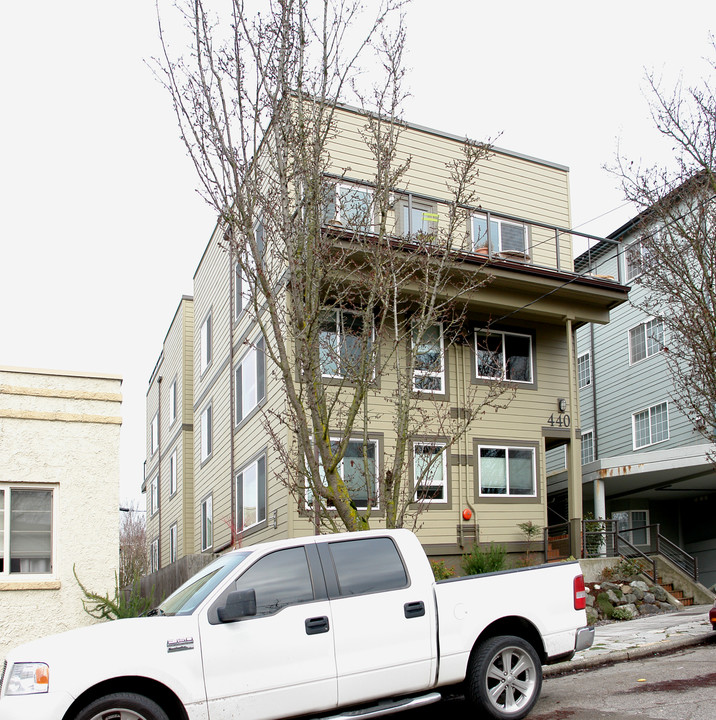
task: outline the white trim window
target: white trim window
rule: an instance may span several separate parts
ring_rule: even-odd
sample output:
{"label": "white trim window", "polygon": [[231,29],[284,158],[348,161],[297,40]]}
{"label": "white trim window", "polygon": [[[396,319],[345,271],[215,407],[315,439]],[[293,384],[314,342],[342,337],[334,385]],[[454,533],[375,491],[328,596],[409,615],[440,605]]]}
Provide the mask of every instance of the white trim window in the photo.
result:
{"label": "white trim window", "polygon": [[170,526],[169,533],[169,563],[175,563],[177,559],[178,539],[178,525],[176,522]]}
{"label": "white trim window", "polygon": [[265,341],[261,336],[246,353],[234,370],[234,389],[235,425],[237,425],[252,412],[265,397]]}
{"label": "white trim window", "polygon": [[200,375],[203,375],[212,361],[212,313],[209,312],[202,323],[200,329]]}
{"label": "white trim window", "polygon": [[200,459],[202,463],[210,458],[213,450],[213,437],[212,406],[211,401],[203,410],[200,417],[200,433],[201,451]]}
{"label": "white trim window", "polygon": [[439,220],[439,215],[436,211],[435,204],[419,199],[412,198],[408,201],[407,197],[400,205],[400,219],[402,235],[407,236],[411,236],[419,234],[436,234]]}
{"label": "white trim window", "polygon": [[364,332],[363,317],[358,312],[346,310],[327,310],[322,313],[320,321],[319,344],[319,353],[322,376],[332,378],[359,377],[361,369],[361,364],[367,354],[372,351],[372,326],[368,347],[363,351],[363,343],[367,332]]}
{"label": "white trim window", "polygon": [[150,551],[150,572],[157,572],[159,569],[159,538],[157,537],[151,542]]}
{"label": "white trim window", "polygon": [[414,442],[413,447],[415,496],[416,501],[422,503],[447,503],[447,457],[444,444],[436,443]]}
{"label": "white trim window", "polygon": [[437,393],[445,393],[444,343],[442,323],[437,323],[427,328],[419,339],[414,328],[412,335],[412,349],[414,356],[413,388],[416,392]]}
{"label": "white trim window", "polygon": [[54,558],[54,492],[53,488],[35,487],[29,488],[0,484],[0,579],[6,580],[14,576],[27,575],[39,576],[52,575]]}
{"label": "white trim window", "polygon": [[645,247],[642,240],[637,240],[626,247],[624,256],[625,260],[625,267],[626,281],[629,282],[635,279],[641,275],[643,271],[645,262]]}
{"label": "white trim window", "polygon": [[365,232],[372,232],[374,227],[373,210],[373,194],[371,189],[364,186],[342,183],[337,183],[327,188],[324,206],[324,218],[327,223],[334,224]]}
{"label": "white trim window", "polygon": [[536,497],[536,487],[535,448],[525,447],[478,446],[479,460],[479,496],[501,496]]}
{"label": "white trim window", "polygon": [[170,454],[169,467],[169,494],[171,498],[177,491],[178,482],[177,481],[178,474],[177,455],[177,451],[176,449]]}
{"label": "white trim window", "polygon": [[669,434],[668,402],[663,402],[636,413],[632,414],[633,440],[633,447],[635,450],[662,442],[668,440]]}
{"label": "white trim window", "polygon": [[489,235],[488,231],[488,216],[483,214],[473,214],[471,224],[473,252],[488,248],[488,234],[489,236],[489,246],[491,253],[500,253],[524,256],[528,254],[528,228],[524,224],[489,216]]}
{"label": "white trim window", "polygon": [[[379,471],[378,462],[379,443],[376,439],[367,439],[364,452],[364,444],[362,440],[349,441],[344,456],[338,465],[337,469],[347,487],[349,494],[357,509],[367,509],[369,501],[372,509],[379,509],[379,498],[377,490],[377,479]],[[311,505],[313,501],[312,495],[309,490],[306,497],[307,505]],[[330,438],[336,450],[339,443],[338,439]],[[326,484],[321,466],[321,474],[324,485]]]}
{"label": "white trim window", "polygon": [[237,508],[236,515],[240,532],[250,528],[266,520],[266,455],[261,456],[242,468],[236,476],[236,496]]}
{"label": "white trim window", "polygon": [[589,350],[579,355],[577,359],[578,389],[582,389],[586,387],[591,386],[592,382],[591,371],[591,356]]}
{"label": "white trim window", "polygon": [[[244,266],[247,270],[242,270],[241,265],[237,260],[234,266],[234,319],[237,320],[242,313],[250,306],[256,285],[255,260],[248,241],[244,250]],[[265,237],[263,220],[259,220],[254,227],[254,235],[259,256],[264,261],[265,243]]]}
{"label": "white trim window", "polygon": [[177,415],[177,379],[175,378],[171,384],[169,390],[169,425],[171,426],[176,421]]}
{"label": "white trim window", "polygon": [[664,349],[664,325],[661,319],[653,318],[634,327],[629,330],[629,361],[631,365],[657,354]]}
{"label": "white trim window", "polygon": [[150,503],[149,507],[150,511],[150,517],[155,515],[159,509],[159,476],[157,473],[150,482]]}
{"label": "white trim window", "polygon": [[212,547],[213,543],[213,500],[211,494],[202,501],[200,510],[201,516],[201,550],[204,551]]}
{"label": "white trim window", "polygon": [[150,424],[150,456],[152,456],[157,452],[159,444],[159,429],[158,420],[159,416],[157,411],[153,417]]}
{"label": "white trim window", "polygon": [[482,379],[504,379],[512,382],[525,383],[533,383],[532,356],[532,337],[526,334],[492,331],[475,331],[476,377]]}
{"label": "white trim window", "polygon": [[581,464],[584,465],[593,462],[595,458],[594,455],[594,437],[593,430],[583,431],[581,435]]}
{"label": "white trim window", "polygon": [[644,546],[650,544],[649,516],[649,511],[644,509],[639,510],[631,510],[612,512],[612,519],[617,521],[617,531],[626,535],[629,542],[636,546]]}

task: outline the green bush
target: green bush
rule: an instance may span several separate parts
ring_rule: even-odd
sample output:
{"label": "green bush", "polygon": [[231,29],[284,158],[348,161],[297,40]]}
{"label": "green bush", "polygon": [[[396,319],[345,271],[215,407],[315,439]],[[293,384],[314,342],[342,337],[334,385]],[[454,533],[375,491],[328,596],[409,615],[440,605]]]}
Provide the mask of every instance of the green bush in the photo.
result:
{"label": "green bush", "polygon": [[435,580],[438,581],[451,578],[455,576],[455,572],[453,568],[446,567],[444,560],[435,561],[431,560],[430,563]]}
{"label": "green bush", "polygon": [[603,592],[597,596],[596,601],[602,613],[607,619],[611,619],[613,615],[615,609],[613,605],[609,599],[607,593]]}
{"label": "green bush", "polygon": [[629,620],[633,619],[633,615],[631,611],[627,608],[623,606],[615,607],[612,614],[612,620]]}
{"label": "green bush", "polygon": [[148,598],[143,597],[140,592],[140,580],[137,576],[128,593],[120,588],[116,572],[115,573],[115,585],[114,598],[110,598],[108,593],[103,596],[88,590],[79,579],[73,564],[73,572],[76,580],[84,596],[82,600],[85,612],[95,619],[104,620],[110,620],[142,616],[154,606],[154,594],[153,590]]}
{"label": "green bush", "polygon": [[471,552],[462,556],[461,563],[463,569],[466,575],[474,575],[504,570],[506,565],[506,548],[501,545],[496,545],[491,542],[489,548],[482,550],[476,543],[473,547]]}

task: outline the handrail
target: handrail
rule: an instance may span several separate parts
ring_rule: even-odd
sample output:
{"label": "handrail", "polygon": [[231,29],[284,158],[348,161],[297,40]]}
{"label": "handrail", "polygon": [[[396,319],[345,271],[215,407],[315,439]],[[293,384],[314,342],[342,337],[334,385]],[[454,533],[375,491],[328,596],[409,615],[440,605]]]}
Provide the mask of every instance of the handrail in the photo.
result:
{"label": "handrail", "polygon": [[[616,549],[618,554],[625,559],[633,561],[637,558],[636,563],[639,564],[638,560],[642,560],[651,566],[651,575],[640,565],[641,572],[649,578],[654,583],[656,583],[657,576],[656,569],[656,564],[655,560],[640,550],[623,537],[621,533],[617,532],[617,538]],[[619,550],[619,542],[620,542],[627,546],[633,553],[628,555]]]}
{"label": "handrail", "polygon": [[686,552],[681,548],[660,533],[659,526],[657,523],[657,539],[656,552],[663,555],[689,575],[696,581],[698,581],[699,575],[697,559]]}

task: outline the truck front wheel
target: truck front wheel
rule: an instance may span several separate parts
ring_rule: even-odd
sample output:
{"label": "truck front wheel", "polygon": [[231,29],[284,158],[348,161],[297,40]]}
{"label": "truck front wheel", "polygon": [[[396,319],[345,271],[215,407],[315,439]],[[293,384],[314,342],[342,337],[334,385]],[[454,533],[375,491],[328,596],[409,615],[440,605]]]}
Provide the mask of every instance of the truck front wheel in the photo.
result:
{"label": "truck front wheel", "polygon": [[88,705],[75,716],[75,720],[169,720],[168,715],[157,703],[141,695],[133,693],[115,693],[97,699]]}
{"label": "truck front wheel", "polygon": [[468,669],[466,694],[470,702],[484,710],[488,715],[499,720],[518,720],[526,716],[539,698],[542,681],[542,670],[540,661],[534,649],[528,642],[516,636],[497,636],[487,641],[478,648]]}

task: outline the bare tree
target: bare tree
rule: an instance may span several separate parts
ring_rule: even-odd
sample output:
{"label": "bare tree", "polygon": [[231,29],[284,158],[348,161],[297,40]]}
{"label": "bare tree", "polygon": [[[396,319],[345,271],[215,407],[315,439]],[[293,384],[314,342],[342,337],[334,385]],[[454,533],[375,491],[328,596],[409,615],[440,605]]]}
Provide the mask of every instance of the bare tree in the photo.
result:
{"label": "bare tree", "polygon": [[[179,6],[191,35],[190,55],[174,58],[160,20],[164,56],[157,64],[158,73],[172,97],[181,133],[200,180],[201,191],[220,216],[225,246],[237,267],[235,294],[262,332],[270,375],[280,383],[285,401],[264,411],[265,425],[283,462],[281,476],[318,525],[359,531],[369,526],[372,507],[379,501],[389,526],[402,526],[422,508],[443,453],[461,438],[486,409],[508,403],[510,391],[501,381],[465,389],[458,418],[431,397],[430,367],[442,363],[450,346],[466,347],[466,304],[486,280],[465,259],[468,208],[473,202],[479,163],[489,155],[489,145],[465,142],[463,157],[451,165],[449,217],[436,232],[397,236],[390,220],[395,194],[411,163],[400,154],[404,35],[401,16],[404,0],[383,0],[373,17],[366,19],[357,0],[276,0],[265,15],[250,16],[244,0],[233,0],[231,18],[224,24],[208,11],[203,0],[193,0]],[[334,166],[329,152],[339,130],[337,116],[346,98],[363,108],[362,141],[373,163],[373,175],[362,188],[347,183],[351,168]],[[389,417],[394,436],[383,450],[384,463],[378,468],[370,429]],[[415,436],[428,448],[412,486],[409,482]],[[369,63],[375,87],[361,85],[361,62]]]}
{"label": "bare tree", "polygon": [[646,290],[637,294],[635,304],[660,322],[654,324],[648,342],[663,345],[674,384],[673,398],[676,404],[690,419],[698,431],[710,442],[716,442],[716,100],[713,93],[716,65],[716,43],[712,40],[712,58],[709,62],[709,73],[699,84],[685,89],[679,81],[674,89],[665,89],[654,73],[647,75],[651,112],[656,128],[673,147],[674,165],[643,167],[620,157],[616,168],[626,196],[642,210],[636,227],[642,238],[627,249],[627,264],[641,274],[635,282]]}
{"label": "bare tree", "polygon": [[122,508],[120,515],[120,541],[119,546],[120,550],[119,567],[119,587],[124,588],[132,586],[134,582],[147,573],[148,567],[145,514],[132,503],[128,508]]}

